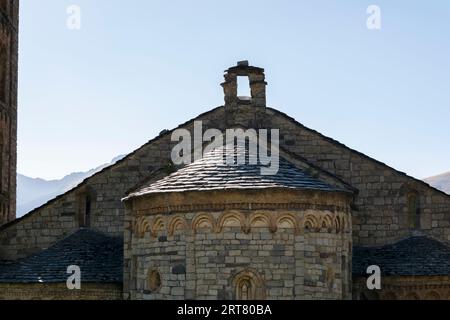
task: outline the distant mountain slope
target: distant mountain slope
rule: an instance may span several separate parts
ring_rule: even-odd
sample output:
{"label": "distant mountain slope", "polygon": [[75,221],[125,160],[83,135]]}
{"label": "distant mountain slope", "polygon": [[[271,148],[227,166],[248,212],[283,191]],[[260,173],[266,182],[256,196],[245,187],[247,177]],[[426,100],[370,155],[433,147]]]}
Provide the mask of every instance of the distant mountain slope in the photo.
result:
{"label": "distant mountain slope", "polygon": [[450,194],[450,171],[446,173],[425,179],[423,180],[428,183],[434,187],[447,193],[448,194]]}
{"label": "distant mountain slope", "polygon": [[85,172],[80,172],[72,173],[58,180],[46,180],[39,178],[31,178],[21,174],[17,174],[17,217],[20,217],[32,210],[40,206],[55,197],[69,190],[77,185],[86,178],[108,166],[123,158],[123,156],[118,156],[111,161],[111,162]]}

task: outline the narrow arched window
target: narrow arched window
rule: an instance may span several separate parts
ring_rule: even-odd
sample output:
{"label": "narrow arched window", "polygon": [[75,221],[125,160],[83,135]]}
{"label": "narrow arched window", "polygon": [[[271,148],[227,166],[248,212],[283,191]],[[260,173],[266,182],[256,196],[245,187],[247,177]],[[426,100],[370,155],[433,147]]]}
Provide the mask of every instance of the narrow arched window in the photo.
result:
{"label": "narrow arched window", "polygon": [[239,292],[239,296],[238,299],[243,300],[248,300],[253,298],[251,292],[252,287],[251,282],[247,280],[243,280],[239,285],[238,292]]}
{"label": "narrow arched window", "polygon": [[78,215],[79,219],[79,226],[82,227],[90,227],[91,223],[92,203],[92,196],[88,193],[83,193],[81,194],[80,194],[78,199],[79,213]]}
{"label": "narrow arched window", "polygon": [[261,278],[255,271],[251,270],[244,270],[239,273],[234,277],[233,282],[235,293],[235,298],[238,300],[252,300],[263,299],[265,298],[264,287],[263,282]]}
{"label": "narrow arched window", "polygon": [[407,199],[408,221],[408,227],[412,229],[415,229],[420,228],[420,199],[418,193],[414,192],[412,192],[408,194]]}
{"label": "narrow arched window", "polygon": [[88,227],[90,226],[91,207],[91,198],[88,194],[86,197],[85,204],[85,214],[84,212],[85,217],[84,218],[85,226]]}

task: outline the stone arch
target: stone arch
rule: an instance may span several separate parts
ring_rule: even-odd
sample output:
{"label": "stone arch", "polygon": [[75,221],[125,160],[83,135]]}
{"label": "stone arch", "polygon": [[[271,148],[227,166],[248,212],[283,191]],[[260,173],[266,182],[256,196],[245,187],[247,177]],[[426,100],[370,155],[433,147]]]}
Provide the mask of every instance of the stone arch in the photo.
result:
{"label": "stone arch", "polygon": [[324,213],[321,219],[320,226],[320,228],[326,228],[330,233],[333,227],[333,218],[332,214],[328,213]]}
{"label": "stone arch", "polygon": [[137,217],[134,224],[134,231],[138,237],[142,237],[146,234],[144,233],[150,230],[150,224],[147,218],[143,216]]}
{"label": "stone arch", "polygon": [[296,232],[298,229],[298,222],[295,216],[291,214],[281,214],[277,217],[276,222],[276,224],[277,228],[282,229],[284,228],[289,229],[294,229]]}
{"label": "stone arch", "polygon": [[254,213],[250,215],[249,220],[249,224],[250,228],[268,228],[271,232],[275,232],[276,230],[274,223],[270,220],[272,220],[267,214],[263,213]]}
{"label": "stone arch", "polygon": [[241,228],[245,233],[249,233],[249,228],[245,218],[244,215],[238,212],[227,212],[229,213],[224,213],[219,219],[219,221],[217,226],[219,233],[223,228],[224,227],[241,227]]}
{"label": "stone arch", "polygon": [[142,217],[141,222],[139,234],[143,237],[147,231],[150,231],[150,222],[146,217]]}
{"label": "stone arch", "polygon": [[438,292],[434,291],[431,291],[427,292],[424,298],[426,300],[440,300],[441,298]]}
{"label": "stone arch", "polygon": [[309,213],[310,214],[306,214],[303,221],[303,228],[306,230],[315,230],[319,228],[319,220],[316,216],[316,215]]}
{"label": "stone arch", "polygon": [[170,222],[168,224],[168,234],[169,236],[173,235],[176,230],[183,230],[187,229],[187,223],[184,217],[179,215],[171,218]]}
{"label": "stone arch", "polygon": [[250,269],[246,269],[234,275],[232,283],[234,291],[234,298],[237,300],[260,300],[265,299],[265,289],[264,282],[262,278],[257,271]]}
{"label": "stone arch", "polygon": [[151,233],[153,237],[157,237],[159,232],[160,232],[165,230],[165,226],[166,224],[163,218],[164,217],[156,217],[153,221],[151,229]]}
{"label": "stone arch", "polygon": [[204,213],[203,214],[199,214],[195,216],[192,222],[192,228],[194,232],[196,232],[200,229],[210,229],[212,232],[215,228],[215,221],[212,215]]}
{"label": "stone arch", "polygon": [[338,215],[335,215],[333,219],[332,225],[334,230],[338,233],[343,230],[343,225],[341,219],[342,218]]}

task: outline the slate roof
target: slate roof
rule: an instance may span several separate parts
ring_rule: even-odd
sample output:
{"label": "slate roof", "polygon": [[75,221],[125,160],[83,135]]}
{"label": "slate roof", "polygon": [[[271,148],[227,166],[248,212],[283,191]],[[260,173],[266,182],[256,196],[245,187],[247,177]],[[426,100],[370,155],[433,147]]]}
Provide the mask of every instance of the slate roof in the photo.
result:
{"label": "slate roof", "polygon": [[81,282],[110,283],[121,283],[123,272],[123,239],[120,237],[113,237],[88,229],[80,229],[73,234],[55,244],[51,247],[40,252],[35,255],[10,263],[0,262],[0,283],[65,283],[70,275],[66,273],[68,265],[79,265],[81,272]]}
{"label": "slate roof", "polygon": [[[234,149],[224,146],[213,150],[207,153],[200,159],[182,168],[168,176],[155,182],[145,185],[125,198],[127,199],[153,193],[193,191],[223,190],[232,189],[292,188],[297,189],[304,189],[322,191],[347,192],[352,192],[346,189],[332,186],[329,184],[313,177],[305,171],[298,168],[283,158],[279,157],[279,169],[277,173],[273,175],[263,175],[260,169],[264,167],[258,160],[256,164],[249,164],[249,158],[248,149],[234,147]],[[226,158],[230,153],[245,157],[245,164],[236,165],[236,157],[234,165],[230,165],[225,162]]]}
{"label": "slate roof", "polygon": [[367,276],[366,270],[369,265],[379,265],[382,275],[399,275],[403,276],[426,275],[450,275],[450,247],[445,244],[433,239],[423,236],[413,236],[393,244],[387,245],[380,247],[353,247],[353,276]]}

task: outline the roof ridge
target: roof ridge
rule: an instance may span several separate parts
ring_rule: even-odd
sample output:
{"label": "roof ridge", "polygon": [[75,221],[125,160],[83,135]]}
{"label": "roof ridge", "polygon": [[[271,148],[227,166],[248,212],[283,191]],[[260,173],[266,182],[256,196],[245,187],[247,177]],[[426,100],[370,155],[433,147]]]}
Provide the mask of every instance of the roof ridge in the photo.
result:
{"label": "roof ridge", "polygon": [[396,169],[383,162],[369,156],[342,143],[330,137],[326,136],[318,131],[310,128],[297,121],[295,118],[291,117],[285,113],[274,108],[266,107],[268,109],[276,113],[290,121],[296,125],[301,127],[313,133],[318,135],[334,145],[344,148],[373,162],[377,164],[385,167],[401,175],[413,180],[418,183],[435,191],[449,198],[450,198],[450,194],[445,193],[445,192],[434,187],[424,181],[409,175],[406,173]]}

